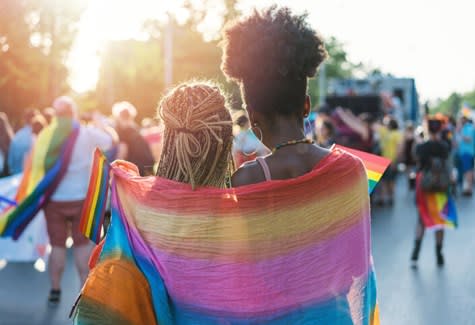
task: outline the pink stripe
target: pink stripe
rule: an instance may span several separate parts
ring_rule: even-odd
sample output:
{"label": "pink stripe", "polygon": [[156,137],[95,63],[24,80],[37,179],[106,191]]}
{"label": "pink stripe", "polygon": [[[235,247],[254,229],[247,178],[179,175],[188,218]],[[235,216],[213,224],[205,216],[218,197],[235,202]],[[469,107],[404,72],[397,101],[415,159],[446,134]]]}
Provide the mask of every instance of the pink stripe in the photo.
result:
{"label": "pink stripe", "polygon": [[[261,313],[267,310],[286,309],[291,305],[301,304],[311,301],[322,301],[347,292],[355,277],[366,276],[369,268],[369,247],[365,240],[369,231],[369,215],[357,224],[331,240],[311,246],[298,252],[256,263],[211,262],[207,259],[203,260],[184,259],[152,249],[153,262],[160,270],[171,298],[175,301],[205,309],[218,310],[238,310],[245,313]],[[142,250],[139,254],[146,253]]]}

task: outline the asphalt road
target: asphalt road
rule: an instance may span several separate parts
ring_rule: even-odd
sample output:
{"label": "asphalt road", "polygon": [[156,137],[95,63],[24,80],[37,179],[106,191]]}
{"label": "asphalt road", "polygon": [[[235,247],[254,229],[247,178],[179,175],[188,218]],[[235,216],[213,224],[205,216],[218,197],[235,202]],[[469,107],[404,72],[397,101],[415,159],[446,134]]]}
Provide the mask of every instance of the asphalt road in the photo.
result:
{"label": "asphalt road", "polygon": [[[397,197],[394,207],[373,208],[373,251],[378,283],[378,293],[382,325],[453,325],[475,324],[475,199],[457,198],[460,229],[447,231],[444,251],[446,262],[445,268],[437,268],[435,260],[435,244],[433,234],[427,233],[424,239],[418,269],[410,269],[409,258],[413,243],[413,238],[416,221],[415,207],[413,201],[413,193],[408,191],[404,179],[400,179],[397,189]],[[48,276],[46,272],[38,272],[31,263],[8,263],[0,272],[0,325],[56,325],[71,324],[68,314],[79,290],[79,283],[73,263],[72,256],[69,251],[68,261],[63,280],[63,295],[61,303],[55,308],[49,307],[46,301],[49,288]]]}

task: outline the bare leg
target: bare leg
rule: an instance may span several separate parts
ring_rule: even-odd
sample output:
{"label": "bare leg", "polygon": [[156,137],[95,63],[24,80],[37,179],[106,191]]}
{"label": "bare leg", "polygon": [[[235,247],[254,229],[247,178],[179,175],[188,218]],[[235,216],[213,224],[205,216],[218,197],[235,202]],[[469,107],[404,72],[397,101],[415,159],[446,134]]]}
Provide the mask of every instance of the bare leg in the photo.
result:
{"label": "bare leg", "polygon": [[80,279],[80,283],[81,287],[82,287],[86,280],[89,272],[88,262],[93,247],[91,242],[86,244],[78,246],[74,246],[73,251],[76,267],[78,271]]}
{"label": "bare leg", "polygon": [[62,275],[64,270],[66,257],[66,248],[58,246],[52,246],[52,250],[49,259],[49,272],[51,283],[51,288],[54,290],[60,290],[61,284]]}

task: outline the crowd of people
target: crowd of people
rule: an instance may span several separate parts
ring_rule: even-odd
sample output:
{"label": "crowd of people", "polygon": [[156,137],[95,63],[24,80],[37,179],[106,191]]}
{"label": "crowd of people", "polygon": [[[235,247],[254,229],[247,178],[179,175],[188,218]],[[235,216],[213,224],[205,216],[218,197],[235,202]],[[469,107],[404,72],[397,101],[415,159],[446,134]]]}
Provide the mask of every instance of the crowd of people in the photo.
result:
{"label": "crowd of people", "polygon": [[[119,102],[113,105],[110,116],[94,113],[81,114],[75,102],[67,96],[60,97],[42,111],[30,109],[25,111],[21,126],[14,132],[5,113],[0,113],[0,169],[3,176],[22,173],[30,166],[33,174],[39,160],[46,161],[53,156],[64,162],[64,172],[58,174],[54,189],[43,205],[52,249],[49,262],[49,272],[51,280],[50,303],[57,303],[61,296],[61,280],[66,258],[65,238],[72,236],[74,243],[74,258],[82,284],[86,283],[89,272],[88,263],[93,246],[79,230],[81,210],[87,195],[94,148],[98,147],[104,151],[110,160],[123,159],[136,165],[140,176],[156,175],[161,178],[188,184],[194,189],[203,187],[236,188],[278,180],[291,181],[309,173],[326,183],[325,176],[348,169],[354,171],[355,183],[367,183],[360,161],[331,148],[337,144],[386,157],[391,163],[371,199],[377,205],[393,205],[395,198],[395,182],[398,174],[407,175],[410,188],[416,189],[419,219],[412,261],[417,262],[425,228],[430,226],[427,222],[427,203],[433,193],[444,193],[448,198],[460,192],[465,196],[472,196],[475,146],[475,131],[472,120],[465,115],[457,119],[440,115],[425,117],[420,127],[411,122],[401,125],[400,112],[386,110],[378,117],[365,113],[357,115],[345,108],[324,106],[314,109],[317,114],[311,133],[304,132],[304,124],[312,110],[307,92],[307,78],[312,77],[327,55],[322,40],[304,21],[304,16],[295,16],[287,9],[271,8],[232,25],[225,30],[224,52],[222,68],[225,75],[239,84],[247,109],[231,115],[218,87],[208,83],[186,83],[176,87],[161,100],[157,116],[144,119],[140,126],[136,121],[138,111],[130,102]],[[436,253],[438,266],[445,264],[442,252],[443,228],[436,232]],[[359,193],[357,205],[364,211],[369,211],[369,198],[366,193]],[[311,314],[317,317],[344,317],[338,314],[351,312],[340,306],[331,314]],[[354,254],[369,259],[369,247],[362,247],[363,251]],[[291,51],[272,50],[280,45],[300,49]],[[281,284],[281,290],[295,290],[290,279],[288,284]],[[368,227],[370,221],[361,213],[361,227]],[[73,147],[65,153],[62,146],[72,140]],[[300,307],[284,306],[287,310],[307,309],[302,302]],[[373,316],[361,313],[366,325]],[[326,169],[333,171],[314,175],[312,171]],[[234,317],[248,317],[234,309]],[[278,199],[288,199],[280,189]],[[37,148],[48,141],[49,148]],[[333,215],[333,211],[324,211],[322,215]],[[79,317],[86,317],[79,308]],[[315,280],[308,278],[309,286]],[[335,205],[335,214],[340,213]],[[340,207],[346,204],[342,199]]]}

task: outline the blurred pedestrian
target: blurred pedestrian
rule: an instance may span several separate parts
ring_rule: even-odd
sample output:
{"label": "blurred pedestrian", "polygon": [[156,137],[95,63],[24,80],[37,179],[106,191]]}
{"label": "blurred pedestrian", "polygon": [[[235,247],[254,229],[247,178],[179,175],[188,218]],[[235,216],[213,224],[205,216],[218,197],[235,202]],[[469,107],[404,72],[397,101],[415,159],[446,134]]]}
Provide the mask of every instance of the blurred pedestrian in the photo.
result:
{"label": "blurred pedestrian", "polygon": [[[56,303],[60,301],[61,291],[61,280],[66,260],[66,250],[65,243],[67,238],[70,234],[74,243],[73,253],[76,267],[78,271],[81,285],[85,282],[88,272],[88,261],[92,246],[88,239],[80,232],[79,225],[81,211],[88,189],[89,176],[91,169],[93,154],[96,147],[105,150],[109,149],[112,145],[115,135],[113,130],[104,126],[87,126],[81,125],[65,173],[50,200],[46,205],[44,210],[46,218],[48,234],[52,248],[48,265],[51,284],[51,291],[48,299],[50,303]],[[50,124],[49,128],[59,128],[63,125],[74,124],[79,125],[77,108],[75,103],[71,98],[63,96],[56,99],[53,104],[56,114],[57,123]],[[41,142],[41,137],[49,131],[47,127],[39,136],[37,144]]]}
{"label": "blurred pedestrian", "polygon": [[335,128],[331,120],[323,120],[317,130],[317,144],[322,147],[325,148],[331,148],[331,147],[335,142]]}
{"label": "blurred pedestrian", "polygon": [[50,124],[55,115],[55,111],[52,107],[48,107],[42,110],[44,111],[41,112],[46,121],[47,124]]}
{"label": "blurred pedestrian", "polygon": [[138,168],[142,176],[152,175],[155,161],[149,146],[140,132],[139,128],[135,122],[135,118],[137,114],[136,108],[130,103],[125,101],[113,104],[112,113],[116,123],[116,127],[115,128],[119,137],[119,146],[118,159],[122,159],[134,163]]}
{"label": "blurred pedestrian", "polygon": [[24,163],[26,156],[30,151],[32,146],[33,140],[32,120],[39,112],[35,109],[29,109],[24,112],[23,118],[23,127],[15,133],[10,146],[8,156],[8,164],[11,174],[17,174],[23,172]]}
{"label": "blurred pedestrian", "polygon": [[0,177],[9,175],[7,159],[9,153],[9,149],[11,142],[13,138],[13,131],[8,119],[8,117],[4,112],[0,112]]}
{"label": "blurred pedestrian", "polygon": [[436,258],[438,266],[444,266],[445,260],[442,252],[444,236],[444,227],[456,227],[456,215],[455,206],[450,193],[450,173],[448,160],[449,156],[449,148],[446,142],[441,139],[442,121],[430,117],[427,121],[427,132],[429,136],[428,140],[417,146],[416,151],[416,156],[418,168],[418,174],[416,180],[416,202],[419,219],[416,228],[416,237],[411,258],[414,267],[417,263],[425,228],[435,229],[436,245]]}
{"label": "blurred pedestrian", "polygon": [[49,123],[48,123],[46,118],[41,114],[37,114],[32,118],[31,125],[33,135],[36,136],[42,131],[42,129],[46,127]]}
{"label": "blurred pedestrian", "polygon": [[391,165],[386,170],[382,178],[380,188],[380,193],[381,197],[375,202],[382,205],[386,204],[393,205],[394,197],[394,192],[395,182],[398,171],[398,162],[401,155],[403,140],[401,132],[399,130],[399,126],[397,120],[393,117],[388,115],[383,120],[383,125],[376,128],[379,136],[380,149],[383,157],[387,158],[391,161]]}
{"label": "blurred pedestrian", "polygon": [[416,173],[416,169],[415,171],[416,166],[415,151],[416,146],[415,145],[415,130],[414,125],[412,121],[408,121],[406,124],[403,135],[402,152],[402,162],[405,166],[405,169],[408,180],[408,185],[410,190],[415,190]]}
{"label": "blurred pedestrian", "polygon": [[162,148],[163,129],[163,125],[158,117],[156,119],[144,118],[141,123],[141,128],[140,132],[149,146],[155,161],[157,163],[160,159]]}
{"label": "blurred pedestrian", "polygon": [[457,136],[457,147],[460,170],[459,171],[461,175],[462,179],[462,195],[467,196],[472,196],[473,190],[473,180],[475,148],[475,130],[472,122],[469,118],[462,116],[460,120],[460,125],[459,130]]}

